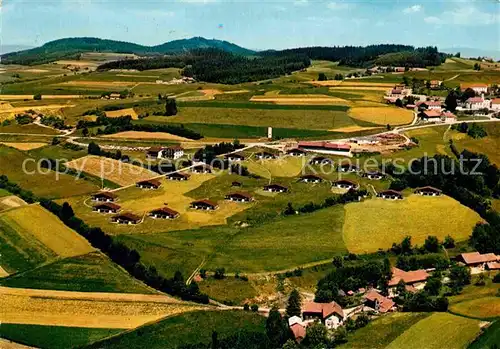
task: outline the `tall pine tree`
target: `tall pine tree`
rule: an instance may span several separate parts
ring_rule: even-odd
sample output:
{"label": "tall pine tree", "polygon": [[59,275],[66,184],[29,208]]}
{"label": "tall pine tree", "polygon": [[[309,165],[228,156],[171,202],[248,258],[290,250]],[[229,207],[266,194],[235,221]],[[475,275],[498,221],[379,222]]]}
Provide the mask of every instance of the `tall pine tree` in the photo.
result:
{"label": "tall pine tree", "polygon": [[290,294],[287,305],[286,309],[286,313],[288,317],[296,316],[300,317],[301,313],[301,309],[302,301],[301,296],[297,289],[294,289]]}

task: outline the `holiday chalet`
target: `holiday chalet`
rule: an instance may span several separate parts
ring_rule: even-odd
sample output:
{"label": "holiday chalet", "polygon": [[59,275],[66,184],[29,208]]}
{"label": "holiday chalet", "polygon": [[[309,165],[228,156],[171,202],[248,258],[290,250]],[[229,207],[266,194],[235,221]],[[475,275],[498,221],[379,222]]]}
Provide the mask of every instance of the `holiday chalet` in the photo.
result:
{"label": "holiday chalet", "polygon": [[174,219],[180,216],[179,212],[178,212],[167,207],[163,207],[152,211],[149,214],[150,217],[156,219]]}
{"label": "holiday chalet", "polygon": [[368,171],[364,173],[364,177],[365,177],[371,180],[380,180],[384,178],[385,176],[384,174],[378,171]]}
{"label": "holiday chalet", "polygon": [[93,206],[92,210],[99,213],[109,214],[110,213],[117,213],[120,209],[121,208],[120,206],[113,203],[112,203],[107,202],[103,203]]}
{"label": "holiday chalet", "polygon": [[302,182],[309,183],[319,183],[323,181],[324,180],[320,177],[315,175],[310,174],[312,175],[305,175],[300,177],[300,181]]}
{"label": "holiday chalet", "polygon": [[100,192],[92,195],[92,200],[98,202],[112,202],[116,201],[117,195],[113,193],[109,192]]}
{"label": "holiday chalet", "polygon": [[352,181],[346,179],[342,179],[333,183],[333,186],[340,189],[354,189],[358,188],[358,184]]}
{"label": "holiday chalet", "polygon": [[258,153],[254,156],[258,159],[264,160],[271,159],[275,159],[276,157],[277,156],[273,154],[268,152],[260,152],[262,153]]}
{"label": "holiday chalet", "polygon": [[249,202],[253,201],[253,198],[249,194],[240,192],[236,192],[234,193],[226,194],[225,199],[229,201],[240,202]]}
{"label": "holiday chalet", "polygon": [[218,204],[209,200],[199,200],[192,202],[190,205],[191,208],[198,210],[215,210],[219,207]]}
{"label": "holiday chalet", "polygon": [[229,161],[234,162],[242,161],[246,158],[242,155],[237,153],[232,153],[234,154],[229,154],[224,157]]}
{"label": "holiday chalet", "polygon": [[189,179],[189,175],[184,173],[176,172],[169,174],[165,177],[170,180],[182,181],[186,181]]}
{"label": "holiday chalet", "polygon": [[212,169],[210,166],[206,165],[197,165],[192,168],[192,171],[193,173],[202,174],[212,173]]}
{"label": "holiday chalet", "polygon": [[287,152],[288,155],[296,157],[300,157],[305,155],[307,153],[301,149],[295,148],[288,151]]}
{"label": "holiday chalet", "polygon": [[309,164],[314,165],[320,165],[333,164],[333,162],[331,159],[324,157],[320,156],[318,157],[314,157],[314,158],[310,160]]}
{"label": "holiday chalet", "polygon": [[120,224],[137,224],[140,222],[141,218],[138,216],[131,213],[123,213],[112,217],[112,222]]}
{"label": "holiday chalet", "polygon": [[263,190],[268,192],[283,193],[288,192],[288,188],[280,185],[278,184],[272,184],[264,186]]}
{"label": "holiday chalet", "polygon": [[161,186],[161,182],[157,180],[153,179],[149,180],[147,180],[138,182],[136,183],[136,187],[143,189],[157,189]]}
{"label": "holiday chalet", "polygon": [[426,187],[417,188],[414,192],[416,194],[423,196],[440,196],[442,193],[442,191],[436,188],[430,186],[426,186]]}
{"label": "holiday chalet", "polygon": [[382,191],[377,194],[378,197],[388,200],[402,200],[403,198],[403,196],[401,192],[393,190],[384,190],[386,191]]}

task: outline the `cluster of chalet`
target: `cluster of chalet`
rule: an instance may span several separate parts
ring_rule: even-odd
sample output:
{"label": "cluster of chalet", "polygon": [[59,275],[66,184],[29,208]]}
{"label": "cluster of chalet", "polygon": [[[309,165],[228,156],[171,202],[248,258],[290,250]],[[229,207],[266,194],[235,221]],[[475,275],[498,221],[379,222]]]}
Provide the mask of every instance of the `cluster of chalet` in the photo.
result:
{"label": "cluster of chalet", "polygon": [[482,254],[478,252],[472,252],[468,253],[463,253],[458,256],[457,259],[459,262],[471,268],[471,273],[475,274],[483,272],[485,270],[500,270],[500,256],[498,256],[493,253]]}
{"label": "cluster of chalet", "polygon": [[184,150],[182,147],[178,146],[174,146],[170,147],[152,147],[146,152],[146,156],[151,159],[171,159],[175,160],[181,158],[184,154]]}
{"label": "cluster of chalet", "polygon": [[408,87],[403,84],[397,84],[391,90],[387,91],[385,98],[387,102],[391,103],[395,103],[397,99],[398,99],[402,100],[403,98],[408,97],[412,95],[412,89]]}

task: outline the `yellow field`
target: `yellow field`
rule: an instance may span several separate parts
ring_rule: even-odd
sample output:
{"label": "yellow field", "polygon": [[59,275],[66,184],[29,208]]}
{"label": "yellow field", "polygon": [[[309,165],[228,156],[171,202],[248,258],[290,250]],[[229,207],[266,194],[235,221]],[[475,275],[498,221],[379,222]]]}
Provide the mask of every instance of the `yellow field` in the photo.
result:
{"label": "yellow field", "polygon": [[4,142],[0,142],[0,144],[2,144],[11,147],[21,150],[25,151],[26,150],[30,150],[40,148],[47,145],[47,143],[18,143]]}
{"label": "yellow field", "polygon": [[131,185],[139,181],[152,178],[158,176],[158,174],[141,167],[121,162],[117,160],[90,155],[65,163],[67,167],[72,168],[78,171],[81,170],[90,174],[106,179],[123,186]]}
{"label": "yellow field", "polygon": [[302,95],[283,95],[279,94],[274,96],[253,96],[249,101],[256,102],[270,102],[275,104],[286,105],[349,105],[350,101],[340,98],[333,97],[331,96],[318,94]]}
{"label": "yellow field", "polygon": [[0,197],[0,211],[2,211],[8,209],[23,206],[28,204],[25,201],[18,197],[14,195],[10,196]]}
{"label": "yellow field", "polygon": [[168,133],[162,132],[155,132],[133,131],[125,131],[117,133],[108,135],[101,136],[104,138],[111,138],[116,139],[114,138],[129,139],[161,139],[178,141],[187,142],[193,141],[190,139]]}
{"label": "yellow field", "polygon": [[112,88],[123,88],[132,87],[137,84],[137,82],[129,81],[68,81],[66,82],[58,83],[51,86],[72,86],[92,88],[92,87],[97,88],[109,87]]}
{"label": "yellow field", "polygon": [[411,236],[414,244],[422,244],[428,235],[436,235],[441,241],[445,236],[450,235],[457,241],[463,241],[467,239],[476,223],[482,222],[481,217],[475,212],[451,198],[446,196],[438,197],[423,197],[413,194],[400,201],[394,202],[378,198],[370,199],[360,203],[350,203],[345,206],[346,213],[343,234],[344,241],[349,251],[355,253],[368,253],[375,252],[379,249],[389,249],[394,242],[400,243],[406,235]]}
{"label": "yellow field", "polygon": [[109,216],[95,213],[85,204],[89,197],[71,198],[67,200],[76,211],[78,216],[85,220],[88,224],[101,226],[106,225],[106,231],[112,233],[123,234],[160,232],[189,229],[204,226],[226,224],[227,218],[252,206],[252,204],[242,204],[225,201],[218,202],[219,208],[214,211],[201,211],[189,209],[189,205],[194,199],[185,194],[197,188],[204,182],[215,177],[213,174],[192,174],[188,181],[173,181],[165,179],[161,179],[162,186],[156,190],[144,190],[133,187],[115,192],[118,196],[118,203],[124,211],[132,212],[137,215],[142,216],[152,210],[166,205],[170,208],[180,213],[180,217],[173,220],[157,220],[146,217],[142,223],[132,226],[121,226],[109,223]]}
{"label": "yellow field", "polygon": [[133,297],[124,297],[120,294],[89,293],[85,296],[80,292],[16,289],[1,287],[2,300],[2,323],[8,323],[97,328],[116,328],[131,329],[141,325],[167,316],[200,309],[207,309],[203,306],[174,300],[167,296],[129,295]]}
{"label": "yellow field", "polygon": [[288,156],[276,159],[268,160],[247,160],[243,163],[249,170],[249,171],[258,175],[265,178],[280,177],[294,177],[299,175],[303,167],[307,164],[310,157],[293,157]]}
{"label": "yellow field", "polygon": [[354,86],[356,85],[344,85],[344,84],[337,86],[329,88],[333,91],[338,91],[351,92],[360,90],[371,91],[386,91],[391,88],[390,87],[372,86],[360,85]]}
{"label": "yellow field", "polygon": [[343,83],[342,82],[341,80],[328,80],[326,81],[308,81],[308,83],[318,86],[337,86]]}
{"label": "yellow field", "polygon": [[458,314],[466,316],[481,318],[491,318],[500,316],[500,302],[497,297],[492,296],[488,297],[474,299],[467,301],[461,302],[450,306],[450,310]]}
{"label": "yellow field", "polygon": [[342,86],[346,86],[346,87],[350,86],[357,87],[383,87],[387,89],[393,88],[394,84],[392,83],[377,83],[360,81],[344,80],[341,85]]}
{"label": "yellow field", "polygon": [[7,211],[0,215],[16,232],[27,236],[32,235],[31,239],[36,239],[55,253],[60,256],[67,257],[80,255],[88,253],[94,250],[92,246],[81,236],[64,225],[57,217],[38,205],[30,205]]}
{"label": "yellow field", "polygon": [[370,127],[352,126],[347,126],[349,127],[345,127],[336,129],[332,129],[331,131],[347,133],[370,130],[380,128],[378,127]]}
{"label": "yellow field", "polygon": [[114,118],[122,116],[130,115],[132,118],[132,119],[136,120],[138,119],[138,115],[137,114],[133,108],[125,108],[127,109],[122,109],[114,111],[107,111],[105,112],[106,116],[110,118]]}
{"label": "yellow field", "polygon": [[7,271],[0,266],[0,278],[2,278],[7,276],[10,274]]}
{"label": "yellow field", "polygon": [[381,125],[387,125],[385,124],[396,125],[402,125],[407,124],[412,122],[414,116],[412,111],[406,110],[401,108],[391,107],[354,107],[349,110],[349,115],[353,118],[359,120]]}
{"label": "yellow field", "polygon": [[[81,95],[42,95],[42,99],[71,99],[84,98],[87,96]],[[0,95],[0,100],[21,100],[28,99],[32,100],[33,99],[33,95],[8,95],[2,94],[4,95]],[[65,108],[68,105],[64,105]]]}

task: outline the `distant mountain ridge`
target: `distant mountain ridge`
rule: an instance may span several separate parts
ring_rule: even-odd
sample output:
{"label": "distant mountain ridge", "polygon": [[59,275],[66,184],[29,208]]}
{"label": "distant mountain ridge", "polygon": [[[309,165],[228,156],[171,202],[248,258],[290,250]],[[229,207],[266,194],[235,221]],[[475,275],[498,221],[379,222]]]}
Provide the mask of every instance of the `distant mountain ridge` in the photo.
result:
{"label": "distant mountain ridge", "polygon": [[65,58],[73,58],[82,53],[87,52],[108,52],[125,53],[143,55],[166,54],[175,54],[194,49],[205,48],[217,48],[232,53],[242,55],[252,55],[256,52],[226,41],[214,39],[208,39],[201,37],[195,37],[188,39],[175,40],[154,46],[148,46],[122,41],[103,39],[91,37],[77,37],[75,38],[65,38],[52,41],[38,47],[26,50],[8,53],[1,56],[2,63],[7,64],[15,64],[32,65],[46,63]]}

